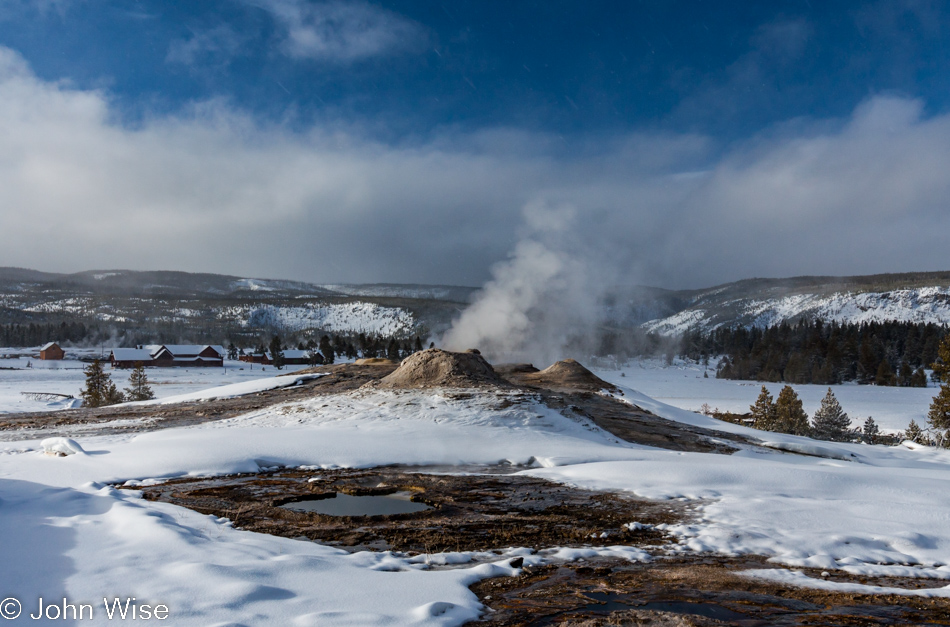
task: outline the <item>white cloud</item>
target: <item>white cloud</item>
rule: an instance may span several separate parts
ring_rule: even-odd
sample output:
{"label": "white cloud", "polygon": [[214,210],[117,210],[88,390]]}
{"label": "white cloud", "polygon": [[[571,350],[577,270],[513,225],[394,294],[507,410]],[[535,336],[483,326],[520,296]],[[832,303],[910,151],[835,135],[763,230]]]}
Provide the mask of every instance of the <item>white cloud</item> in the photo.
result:
{"label": "white cloud", "polygon": [[535,201],[573,205],[577,219],[560,240],[589,268],[624,279],[677,286],[702,285],[752,276],[864,273],[948,268],[945,237],[949,229],[950,114],[924,118],[919,101],[873,97],[847,119],[802,124],[725,149],[701,135],[630,135],[566,155],[549,136],[502,129],[470,134],[445,133],[410,146],[379,144],[355,129],[325,125],[301,133],[279,125],[263,125],[220,102],[206,102],[186,114],[149,118],[132,129],[116,124],[107,93],[39,80],[16,53],[0,47],[0,188],[3,192],[0,264],[60,271],[115,267],[195,270],[322,281],[396,281],[479,283],[514,247],[523,224],[522,207]]}
{"label": "white cloud", "polygon": [[417,23],[385,9],[359,0],[343,2],[335,0],[316,2],[305,0],[259,0],[257,4],[270,12],[283,31],[282,49],[291,57],[340,62],[349,62],[395,52],[417,49],[427,36],[424,28]]}

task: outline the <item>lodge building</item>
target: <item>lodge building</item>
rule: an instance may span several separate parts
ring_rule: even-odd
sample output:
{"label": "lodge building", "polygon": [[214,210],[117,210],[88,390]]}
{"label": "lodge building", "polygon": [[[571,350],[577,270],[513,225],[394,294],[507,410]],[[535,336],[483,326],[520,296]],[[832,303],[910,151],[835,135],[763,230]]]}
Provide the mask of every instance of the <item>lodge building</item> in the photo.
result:
{"label": "lodge building", "polygon": [[113,368],[133,368],[139,363],[147,367],[222,367],[226,351],[222,346],[216,345],[145,345],[134,348],[116,348],[111,351],[109,359]]}

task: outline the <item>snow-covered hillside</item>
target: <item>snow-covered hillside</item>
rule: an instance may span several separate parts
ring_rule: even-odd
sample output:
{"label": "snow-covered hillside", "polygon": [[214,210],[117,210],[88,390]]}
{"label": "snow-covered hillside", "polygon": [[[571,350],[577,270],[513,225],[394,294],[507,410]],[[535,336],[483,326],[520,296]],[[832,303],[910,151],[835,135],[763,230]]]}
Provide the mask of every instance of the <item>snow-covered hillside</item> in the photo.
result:
{"label": "snow-covered hillside", "polygon": [[694,305],[674,315],[644,323],[644,329],[666,335],[674,335],[691,328],[710,330],[725,325],[738,323],[752,326],[765,327],[785,321],[795,321],[803,317],[841,323],[855,323],[892,321],[945,324],[950,323],[950,287],[933,286],[910,289],[901,289],[883,292],[856,292],[842,291],[829,294],[803,293],[773,298],[758,298],[752,297],[714,302],[707,294]]}
{"label": "snow-covered hillside", "polygon": [[308,328],[319,328],[330,332],[345,333],[363,333],[382,336],[407,335],[411,333],[414,327],[413,315],[407,310],[363,302],[352,302],[339,304],[322,304],[310,303],[299,306],[281,306],[269,305],[232,308],[226,313],[241,322],[242,326],[259,327],[274,327],[289,330],[300,330]]}

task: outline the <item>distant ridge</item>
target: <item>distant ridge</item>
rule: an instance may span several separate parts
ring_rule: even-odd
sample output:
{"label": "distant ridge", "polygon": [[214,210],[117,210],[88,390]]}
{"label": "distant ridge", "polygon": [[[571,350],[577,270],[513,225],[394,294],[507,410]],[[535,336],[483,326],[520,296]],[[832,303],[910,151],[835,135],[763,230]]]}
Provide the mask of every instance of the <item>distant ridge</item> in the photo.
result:
{"label": "distant ridge", "polygon": [[701,290],[688,290],[658,295],[654,299],[669,306],[661,315],[640,322],[645,329],[665,335],[675,335],[691,328],[705,330],[737,325],[762,327],[803,318],[850,323],[896,321],[950,325],[950,271],[839,277],[807,276],[779,279],[748,279]]}
{"label": "distant ridge", "polygon": [[[0,267],[0,324],[102,322],[152,334],[192,334],[196,337],[233,330],[248,334],[318,328],[333,333],[397,333],[401,335],[440,335],[475,297],[479,289],[465,286],[410,284],[317,284],[295,281],[173,271],[94,270],[65,274],[14,267]],[[671,336],[691,329],[709,330],[724,326],[765,326],[803,318],[855,323],[888,320],[950,324],[950,270],[856,276],[804,276],[785,278],[752,278],[703,289],[675,290],[641,286],[619,287],[606,294],[603,326],[617,332],[638,328]]]}
{"label": "distant ridge", "polygon": [[175,271],[137,271],[118,269],[99,269],[65,274],[6,267],[0,269],[0,325],[59,325],[66,324],[105,325],[98,331],[85,333],[120,334],[149,341],[203,342],[209,338],[242,337],[253,343],[271,334],[293,334],[298,332],[409,338],[443,332],[476,291],[473,287],[381,284],[323,286],[306,282]]}

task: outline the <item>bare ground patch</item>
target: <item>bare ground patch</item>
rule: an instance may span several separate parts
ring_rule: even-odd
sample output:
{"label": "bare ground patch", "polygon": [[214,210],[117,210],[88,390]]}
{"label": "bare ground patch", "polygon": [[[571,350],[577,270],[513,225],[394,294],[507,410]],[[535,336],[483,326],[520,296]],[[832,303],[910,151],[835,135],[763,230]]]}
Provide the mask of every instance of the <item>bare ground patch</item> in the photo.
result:
{"label": "bare ground patch", "polygon": [[[950,601],[894,595],[867,595],[800,588],[743,576],[750,569],[780,568],[759,556],[732,557],[671,552],[676,540],[648,525],[686,521],[691,514],[679,502],[642,500],[619,494],[591,492],[516,474],[422,474],[433,469],[388,467],[362,470],[280,470],[252,475],[176,480],[140,489],[145,498],[181,505],[203,513],[226,517],[241,529],[315,541],[352,550],[392,550],[409,555],[453,551],[484,551],[523,546],[538,550],[551,547],[638,546],[655,557],[648,563],[596,557],[569,563],[559,562],[523,567],[520,576],[486,579],[471,587],[488,609],[478,624],[535,627],[554,625],[596,627],[614,625],[645,625],[667,627],[723,625],[762,626],[832,625],[837,626],[897,625],[950,625]],[[433,507],[425,512],[384,516],[332,516],[287,510],[280,505],[325,497],[332,494],[375,495],[411,491],[415,500]],[[946,582],[850,576],[837,570],[831,577],[837,581],[909,588],[937,587]],[[648,527],[630,532],[623,524],[634,520]],[[818,579],[821,571],[805,571]]]}
{"label": "bare ground patch", "polygon": [[[622,525],[634,521],[650,524],[670,523],[682,520],[683,514],[679,503],[643,500],[612,494],[575,489],[540,479],[516,475],[457,475],[425,474],[392,468],[377,468],[368,470],[288,471],[199,479],[180,479],[141,489],[144,498],[181,505],[203,513],[229,518],[239,528],[293,538],[301,537],[354,550],[372,549],[419,553],[454,551],[478,551],[523,546],[538,548],[572,545],[606,546],[619,544],[640,546],[662,544],[670,540],[653,529],[627,530]],[[356,496],[390,494],[396,492],[412,492],[412,500],[431,506],[430,510],[411,514],[341,517],[289,510],[283,504],[326,498],[338,493]]]}

